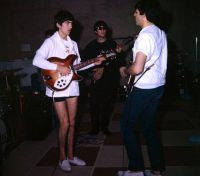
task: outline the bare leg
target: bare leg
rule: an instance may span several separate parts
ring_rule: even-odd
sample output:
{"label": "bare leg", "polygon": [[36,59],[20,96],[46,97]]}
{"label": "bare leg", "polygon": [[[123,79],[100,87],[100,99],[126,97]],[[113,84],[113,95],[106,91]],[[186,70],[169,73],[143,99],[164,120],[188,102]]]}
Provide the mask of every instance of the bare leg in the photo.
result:
{"label": "bare leg", "polygon": [[69,159],[73,159],[74,155],[73,157],[73,146],[74,142],[75,126],[75,120],[77,111],[77,107],[78,97],[74,97],[72,98],[68,98],[67,100],[67,104],[69,116],[69,126],[68,141],[68,157]]}
{"label": "bare leg", "polygon": [[59,127],[58,136],[59,152],[59,160],[62,161],[66,159],[65,147],[66,135],[68,131],[69,127],[69,118],[67,110],[67,106],[66,101],[61,101],[63,102],[55,102],[54,104],[57,114],[59,121],[59,125],[60,123]]}

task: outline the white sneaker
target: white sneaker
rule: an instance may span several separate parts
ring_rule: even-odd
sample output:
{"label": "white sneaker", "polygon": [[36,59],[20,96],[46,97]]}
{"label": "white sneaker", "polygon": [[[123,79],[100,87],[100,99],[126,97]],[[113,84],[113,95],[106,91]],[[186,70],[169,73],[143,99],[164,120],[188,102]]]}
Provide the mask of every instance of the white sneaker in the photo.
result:
{"label": "white sneaker", "polygon": [[71,165],[70,165],[68,160],[62,160],[64,161],[59,161],[59,167],[64,171],[70,172],[71,170]]}
{"label": "white sneaker", "polygon": [[128,170],[126,171],[118,171],[118,176],[144,176],[144,173],[142,171],[134,172]]}
{"label": "white sneaker", "polygon": [[86,164],[86,162],[82,160],[77,157],[74,157],[73,160],[68,159],[69,163],[72,164],[79,166],[85,166]]}

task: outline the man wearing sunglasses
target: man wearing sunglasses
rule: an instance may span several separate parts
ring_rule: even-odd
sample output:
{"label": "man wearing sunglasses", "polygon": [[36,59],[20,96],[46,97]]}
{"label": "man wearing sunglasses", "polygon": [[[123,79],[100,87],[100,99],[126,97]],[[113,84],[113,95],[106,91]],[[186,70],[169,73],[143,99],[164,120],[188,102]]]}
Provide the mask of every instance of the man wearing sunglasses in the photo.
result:
{"label": "man wearing sunglasses", "polygon": [[89,132],[90,135],[97,135],[100,130],[107,136],[112,135],[108,128],[109,126],[110,116],[112,112],[112,107],[114,100],[116,96],[120,76],[126,76],[125,72],[126,68],[125,66],[126,64],[123,55],[122,48],[118,47],[117,43],[108,36],[109,32],[108,25],[104,21],[100,20],[94,24],[93,30],[96,36],[96,39],[90,42],[86,47],[84,51],[84,57],[86,60],[90,58],[94,58],[99,55],[103,54],[107,54],[112,51],[114,51],[117,53],[115,59],[107,59],[109,60],[100,66],[94,67],[87,73],[90,77],[90,84],[89,88],[90,98],[90,102],[91,124],[92,128]]}

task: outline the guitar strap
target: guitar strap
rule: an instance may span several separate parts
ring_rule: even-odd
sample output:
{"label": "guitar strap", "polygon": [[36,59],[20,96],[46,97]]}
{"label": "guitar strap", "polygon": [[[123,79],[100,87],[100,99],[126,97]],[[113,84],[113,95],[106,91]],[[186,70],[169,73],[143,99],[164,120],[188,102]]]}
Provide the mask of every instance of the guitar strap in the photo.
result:
{"label": "guitar strap", "polygon": [[145,73],[151,69],[151,68],[155,63],[158,59],[152,64],[152,65],[145,69],[145,70],[140,76],[132,85],[130,90],[130,94],[131,93],[135,84],[143,77]]}
{"label": "guitar strap", "polygon": [[145,73],[151,69],[151,68],[155,63],[158,59],[152,64],[152,65],[145,69],[145,70],[140,76],[133,84],[132,86],[133,88],[135,84],[142,78]]}

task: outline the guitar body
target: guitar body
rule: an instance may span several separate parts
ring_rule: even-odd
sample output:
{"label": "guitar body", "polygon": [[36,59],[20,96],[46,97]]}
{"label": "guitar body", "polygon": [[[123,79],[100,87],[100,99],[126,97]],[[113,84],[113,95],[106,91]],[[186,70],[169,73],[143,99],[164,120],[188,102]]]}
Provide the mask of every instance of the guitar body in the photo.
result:
{"label": "guitar body", "polygon": [[125,97],[129,97],[128,96],[132,90],[133,89],[133,85],[135,77],[131,75],[129,75],[127,79],[128,79],[126,83],[123,88],[124,88]]}
{"label": "guitar body", "polygon": [[76,74],[73,68],[73,64],[75,60],[78,57],[75,55],[69,55],[67,58],[63,59],[58,58],[56,57],[52,57],[47,60],[51,62],[59,65],[59,64],[67,67],[71,67],[72,72],[71,73],[71,74],[63,76],[57,71],[55,70],[42,70],[42,73],[43,79],[46,84],[51,90],[56,91],[60,91],[65,89],[68,87],[72,80],[79,80],[82,78],[77,74]]}

